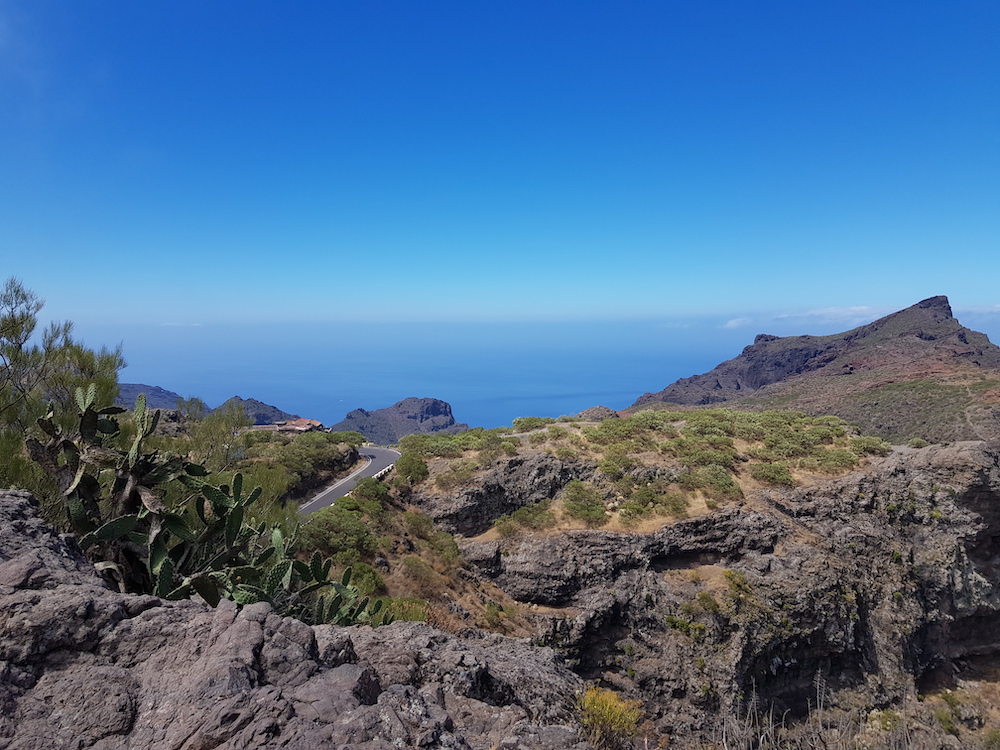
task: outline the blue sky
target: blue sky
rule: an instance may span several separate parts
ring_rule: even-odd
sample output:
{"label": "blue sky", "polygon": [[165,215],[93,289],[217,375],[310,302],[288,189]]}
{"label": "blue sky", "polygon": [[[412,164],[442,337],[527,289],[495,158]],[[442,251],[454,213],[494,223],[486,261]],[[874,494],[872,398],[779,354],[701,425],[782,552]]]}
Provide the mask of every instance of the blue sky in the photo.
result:
{"label": "blue sky", "polygon": [[[207,392],[209,370],[232,392],[251,387],[294,401],[298,392],[274,374],[270,389],[229,364],[255,342],[272,341],[276,358],[310,346],[331,363],[338,340],[350,342],[356,377],[371,380],[394,366],[373,353],[372,335],[444,354],[477,339],[484,354],[539,349],[564,362],[595,327],[608,333],[592,347],[626,348],[639,361],[654,348],[661,377],[640,390],[657,390],[695,365],[692,350],[733,357],[755,332],[824,333],[847,328],[933,295],[947,294],[963,323],[1000,334],[1000,5],[994,2],[504,2],[72,2],[0,0],[0,276],[16,275],[47,300],[46,314],[73,321],[91,344],[123,342],[130,365],[122,379],[158,378],[156,384],[188,394]],[[407,390],[410,374],[400,367],[380,398],[429,395]],[[363,397],[346,377],[325,388]],[[317,395],[287,410],[319,409]],[[678,338],[657,331],[698,331]]]}

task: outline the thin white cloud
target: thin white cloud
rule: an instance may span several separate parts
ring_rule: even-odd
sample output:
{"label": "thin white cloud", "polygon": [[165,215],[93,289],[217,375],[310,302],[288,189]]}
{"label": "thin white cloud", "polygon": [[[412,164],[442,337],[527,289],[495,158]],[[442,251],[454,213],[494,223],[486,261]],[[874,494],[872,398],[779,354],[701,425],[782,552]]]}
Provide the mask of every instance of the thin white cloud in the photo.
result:
{"label": "thin white cloud", "polygon": [[161,324],[161,326],[166,327],[199,327],[203,324],[199,322],[188,323],[170,322],[166,322]]}
{"label": "thin white cloud", "polygon": [[868,306],[849,306],[845,307],[831,307],[821,308],[795,313],[788,313],[776,316],[775,320],[787,321],[792,320],[815,321],[829,323],[859,325],[870,322],[894,311],[887,308]]}
{"label": "thin white cloud", "polygon": [[727,321],[723,326],[724,329],[734,329],[748,326],[753,323],[753,319],[744,317],[736,318]]}
{"label": "thin white cloud", "polygon": [[975,315],[991,315],[1000,314],[1000,304],[996,304],[992,305],[969,306],[958,308],[953,308],[953,312],[957,316],[964,314]]}

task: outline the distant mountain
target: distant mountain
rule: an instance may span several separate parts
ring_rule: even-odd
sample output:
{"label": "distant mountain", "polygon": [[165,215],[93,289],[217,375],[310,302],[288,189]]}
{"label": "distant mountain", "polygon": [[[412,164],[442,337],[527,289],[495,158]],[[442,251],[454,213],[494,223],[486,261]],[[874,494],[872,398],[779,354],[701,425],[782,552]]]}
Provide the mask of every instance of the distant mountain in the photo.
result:
{"label": "distant mountain", "polygon": [[[160,387],[143,384],[119,383],[120,393],[114,404],[132,409],[139,394],[144,392],[149,409],[176,410],[178,401],[183,396]],[[236,395],[217,408],[222,408],[231,403],[240,404],[256,425],[271,424],[276,422],[297,419],[298,415],[287,413],[277,408],[254,399],[244,399]]]}
{"label": "distant mountain", "polygon": [[254,420],[254,425],[262,425],[273,424],[277,422],[298,419],[299,415],[287,413],[277,408],[254,399],[244,399],[238,396],[234,396],[222,404],[219,409],[224,408],[231,404],[241,405],[250,418]]}
{"label": "distant mountain", "polygon": [[159,387],[142,384],[126,383],[119,383],[120,393],[114,404],[130,409],[134,407],[137,397],[143,392],[146,396],[147,406],[151,409],[177,409],[178,400],[182,398],[179,394]]}
{"label": "distant mountain", "polygon": [[686,405],[723,405],[754,409],[775,408],[799,410],[810,414],[831,413],[860,426],[866,432],[897,440],[918,437],[936,441],[1000,437],[1000,350],[984,334],[967,329],[954,318],[947,297],[937,296],[853,330],[834,335],[778,337],[761,333],[738,357],[722,363],[708,373],[678,380],[661,391],[640,396],[632,407],[669,404]]}
{"label": "distant mountain", "polygon": [[363,409],[357,409],[347,414],[344,420],[330,427],[330,431],[356,431],[361,433],[371,442],[384,445],[396,443],[401,438],[412,433],[455,433],[467,430],[469,425],[455,422],[450,405],[446,402],[431,398],[417,398],[411,397],[403,400],[389,407],[369,412]]}

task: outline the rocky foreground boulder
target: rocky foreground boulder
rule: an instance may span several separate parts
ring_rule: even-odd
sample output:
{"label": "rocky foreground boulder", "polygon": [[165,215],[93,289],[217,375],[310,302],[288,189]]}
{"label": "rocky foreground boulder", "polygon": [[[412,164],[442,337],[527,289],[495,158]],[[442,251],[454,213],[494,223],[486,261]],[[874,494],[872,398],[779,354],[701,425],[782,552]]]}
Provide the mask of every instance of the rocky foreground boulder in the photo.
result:
{"label": "rocky foreground boulder", "polygon": [[36,502],[27,493],[0,491],[0,749],[13,750],[66,748],[207,750],[219,748],[372,748],[585,748],[573,719],[573,702],[583,683],[552,651],[524,641],[483,633],[461,638],[419,623],[399,623],[379,628],[312,627],[274,614],[267,605],[209,607],[200,601],[169,602],[154,597],[118,594],[107,587],[70,537],[60,536],[39,519]]}

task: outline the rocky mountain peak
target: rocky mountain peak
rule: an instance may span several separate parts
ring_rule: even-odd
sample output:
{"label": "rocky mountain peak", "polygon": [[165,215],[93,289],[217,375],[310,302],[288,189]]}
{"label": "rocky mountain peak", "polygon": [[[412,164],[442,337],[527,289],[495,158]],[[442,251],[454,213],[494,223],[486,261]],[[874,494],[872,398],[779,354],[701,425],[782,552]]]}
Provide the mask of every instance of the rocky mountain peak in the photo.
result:
{"label": "rocky mountain peak", "polygon": [[[659,392],[643,394],[632,406],[662,402],[679,405],[707,405],[720,403],[755,408],[777,405],[813,414],[830,413],[855,422],[868,431],[891,438],[921,436],[926,439],[945,440],[1000,437],[1000,390],[990,385],[1000,386],[1000,350],[983,334],[964,327],[954,316],[947,296],[931,297],[870,323],[842,333],[823,336],[806,335],[783,337],[759,333],[740,355],[703,374],[677,380]],[[928,412],[947,407],[947,413],[928,416]],[[982,383],[973,390],[968,383]]]}
{"label": "rocky mountain peak", "polygon": [[237,395],[229,399],[218,408],[223,409],[232,404],[242,408],[255,425],[265,425],[283,421],[298,419],[298,415],[287,413],[273,406],[254,399],[244,399]]}
{"label": "rocky mountain peak", "polygon": [[953,317],[952,312],[948,298],[943,295],[939,295],[921,301],[914,305],[915,308],[937,310],[941,312],[948,317]]}
{"label": "rocky mountain peak", "polygon": [[386,408],[370,411],[359,408],[348,413],[342,421],[332,426],[331,431],[358,431],[372,442],[382,444],[392,444],[398,442],[400,438],[413,433],[429,433],[433,432],[454,433],[468,429],[468,424],[458,423],[454,419],[450,404],[438,399],[409,397]]}

